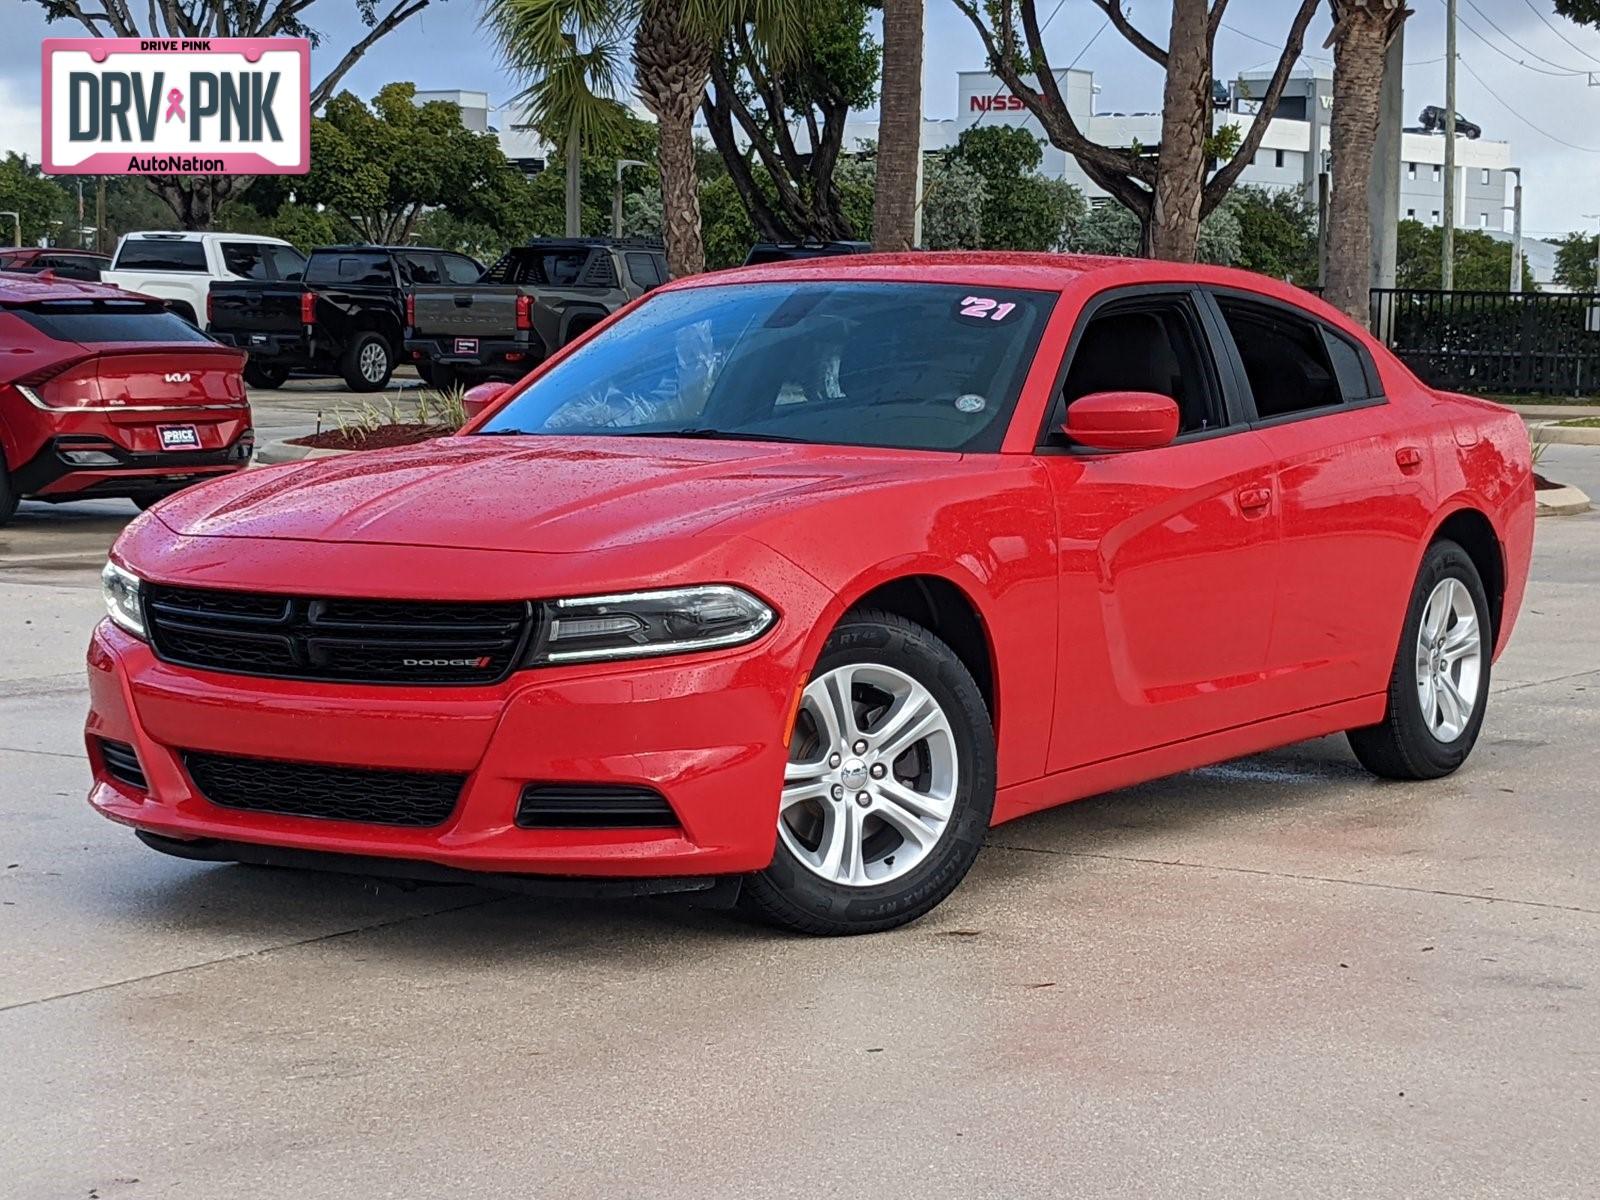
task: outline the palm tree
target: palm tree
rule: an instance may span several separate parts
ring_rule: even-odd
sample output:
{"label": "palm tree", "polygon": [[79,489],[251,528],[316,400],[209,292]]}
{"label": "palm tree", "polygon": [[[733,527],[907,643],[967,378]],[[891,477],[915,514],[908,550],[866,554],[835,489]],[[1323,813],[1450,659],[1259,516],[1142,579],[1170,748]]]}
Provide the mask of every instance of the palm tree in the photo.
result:
{"label": "palm tree", "polygon": [[621,124],[624,54],[631,50],[636,94],[658,121],[665,240],[669,268],[676,277],[704,270],[693,124],[707,87],[713,50],[739,21],[753,23],[758,41],[779,52],[797,42],[808,4],[791,0],[486,0],[484,20],[492,27],[508,66],[530,82],[525,94],[532,123],[568,153],[568,172],[575,171],[573,145],[601,149]]}
{"label": "palm tree", "polygon": [[1327,43],[1334,48],[1334,94],[1330,133],[1332,163],[1327,242],[1327,265],[1324,299],[1364,325],[1369,321],[1372,231],[1369,192],[1388,48],[1409,13],[1402,0],[1333,0],[1334,27]]}
{"label": "palm tree", "polygon": [[883,60],[879,131],[874,192],[873,238],[876,249],[893,251],[909,249],[914,245],[920,170],[922,118],[923,0],[883,0]]}

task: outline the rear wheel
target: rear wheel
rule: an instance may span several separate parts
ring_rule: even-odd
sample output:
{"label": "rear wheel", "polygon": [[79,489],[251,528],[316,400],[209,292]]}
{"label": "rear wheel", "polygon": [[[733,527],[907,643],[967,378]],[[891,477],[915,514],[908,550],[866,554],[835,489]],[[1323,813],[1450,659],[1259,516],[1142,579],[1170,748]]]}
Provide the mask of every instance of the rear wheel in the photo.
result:
{"label": "rear wheel", "polygon": [[287,367],[253,363],[247,363],[243,371],[244,380],[249,386],[262,389],[278,389],[287,381],[289,372]]}
{"label": "rear wheel", "polygon": [[1357,757],[1368,770],[1386,779],[1413,780],[1438,778],[1457,770],[1476,743],[1487,705],[1493,637],[1492,623],[1484,586],[1472,560],[1456,542],[1445,540],[1430,545],[1415,585],[1390,681],[1386,716],[1380,724],[1352,731],[1347,736]]}
{"label": "rear wheel", "polygon": [[865,933],[893,928],[922,916],[949,895],[971,867],[988,826],[994,799],[994,737],[984,700],[970,673],[949,647],[923,627],[887,612],[861,611],[847,615],[829,638],[801,701],[779,806],[777,847],[771,866],[750,878],[742,899],[761,918],[795,931],[825,935]]}
{"label": "rear wheel", "polygon": [[379,390],[387,385],[394,366],[393,353],[386,339],[375,331],[356,334],[347,347],[341,359],[340,369],[349,389],[359,392]]}

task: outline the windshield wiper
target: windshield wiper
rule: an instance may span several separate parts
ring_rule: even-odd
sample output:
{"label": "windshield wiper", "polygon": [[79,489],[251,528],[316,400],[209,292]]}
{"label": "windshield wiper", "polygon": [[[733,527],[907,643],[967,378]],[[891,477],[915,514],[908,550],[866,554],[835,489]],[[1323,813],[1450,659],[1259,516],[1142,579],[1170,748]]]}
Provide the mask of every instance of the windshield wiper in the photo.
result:
{"label": "windshield wiper", "polygon": [[679,429],[657,430],[619,430],[614,432],[619,436],[713,440],[771,442],[797,444],[807,444],[808,439],[768,433],[732,431],[699,427],[688,427]]}

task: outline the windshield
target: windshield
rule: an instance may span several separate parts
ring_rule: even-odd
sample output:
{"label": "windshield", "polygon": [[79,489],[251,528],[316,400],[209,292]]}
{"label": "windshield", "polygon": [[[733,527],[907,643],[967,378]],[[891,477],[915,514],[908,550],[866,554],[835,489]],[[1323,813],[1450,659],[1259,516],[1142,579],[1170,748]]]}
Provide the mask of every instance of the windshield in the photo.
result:
{"label": "windshield", "polygon": [[997,451],[1054,297],[1035,291],[905,283],[816,282],[716,285],[662,294],[586,343],[516,396],[478,432],[485,434],[673,435],[954,451]]}

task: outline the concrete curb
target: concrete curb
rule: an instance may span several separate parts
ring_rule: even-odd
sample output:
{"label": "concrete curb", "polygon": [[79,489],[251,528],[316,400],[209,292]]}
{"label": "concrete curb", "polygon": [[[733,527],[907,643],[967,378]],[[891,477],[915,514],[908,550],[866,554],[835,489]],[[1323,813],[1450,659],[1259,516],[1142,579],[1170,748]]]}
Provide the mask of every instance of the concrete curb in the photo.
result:
{"label": "concrete curb", "polygon": [[1552,516],[1575,515],[1589,511],[1591,504],[1588,496],[1577,487],[1563,486],[1558,488],[1536,491],[1536,516]]}
{"label": "concrete curb", "polygon": [[266,443],[256,448],[252,465],[263,466],[327,457],[340,456],[352,452],[338,449],[318,448],[292,444],[287,441],[280,440]]}
{"label": "concrete curb", "polygon": [[1540,422],[1533,425],[1532,429],[1536,440],[1554,444],[1565,444],[1595,446],[1600,446],[1600,427],[1564,427],[1558,424]]}

